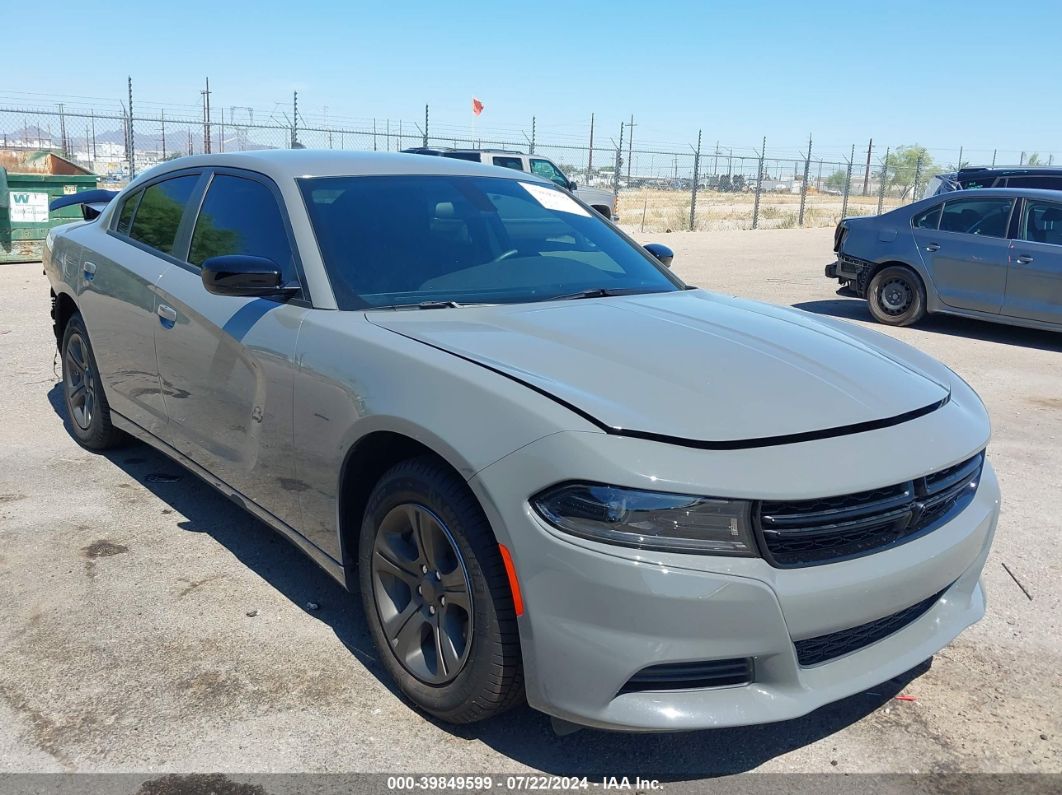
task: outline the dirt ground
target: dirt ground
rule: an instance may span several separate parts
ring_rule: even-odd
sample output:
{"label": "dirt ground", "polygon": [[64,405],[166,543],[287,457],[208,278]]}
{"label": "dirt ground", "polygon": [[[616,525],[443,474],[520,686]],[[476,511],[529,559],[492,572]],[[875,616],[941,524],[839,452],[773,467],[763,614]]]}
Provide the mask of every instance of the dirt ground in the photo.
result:
{"label": "dirt ground", "polygon": [[[63,426],[50,334],[47,286],[38,265],[0,265],[0,391],[6,406],[0,428],[0,772],[29,771],[374,771],[430,773],[543,771],[569,775],[624,775],[684,780],[752,770],[775,772],[1062,772],[1062,514],[1056,505],[1062,468],[1062,335],[934,317],[918,328],[886,331],[949,363],[981,393],[991,413],[996,434],[989,450],[1005,495],[998,535],[984,577],[989,603],[988,616],[936,656],[931,665],[797,720],[767,726],[672,735],[638,736],[587,731],[556,738],[545,716],[524,708],[484,724],[454,730],[427,720],[395,696],[378,665],[357,602],[289,545],[187,472],[139,443],[101,457],[79,449]],[[676,272],[700,286],[868,324],[864,303],[836,296],[821,270],[830,257],[830,229],[643,235],[674,247]]]}

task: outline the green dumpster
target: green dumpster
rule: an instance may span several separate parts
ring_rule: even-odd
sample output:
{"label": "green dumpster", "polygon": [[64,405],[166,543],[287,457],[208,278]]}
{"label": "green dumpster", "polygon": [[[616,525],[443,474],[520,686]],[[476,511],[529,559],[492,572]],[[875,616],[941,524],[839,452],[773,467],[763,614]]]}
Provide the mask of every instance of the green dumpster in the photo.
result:
{"label": "green dumpster", "polygon": [[40,260],[44,241],[51,227],[82,218],[79,206],[69,206],[53,212],[48,212],[48,203],[52,198],[97,188],[98,176],[90,174],[52,174],[11,172],[0,166],[0,263],[33,261]]}

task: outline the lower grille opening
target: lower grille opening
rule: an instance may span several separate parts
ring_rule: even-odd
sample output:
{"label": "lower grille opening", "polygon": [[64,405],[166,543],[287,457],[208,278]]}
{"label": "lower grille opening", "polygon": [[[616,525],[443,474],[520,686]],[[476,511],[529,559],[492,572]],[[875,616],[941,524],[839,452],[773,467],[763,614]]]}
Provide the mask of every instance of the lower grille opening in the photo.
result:
{"label": "lower grille opening", "polygon": [[621,690],[620,694],[635,692],[698,689],[748,684],[752,681],[753,665],[751,657],[722,660],[659,664],[642,669],[629,680]]}
{"label": "lower grille opening", "polygon": [[816,665],[858,650],[873,643],[883,639],[912,623],[930,610],[951,586],[951,584],[937,593],[914,605],[882,618],[862,625],[816,637],[795,642],[799,664],[804,667]]}

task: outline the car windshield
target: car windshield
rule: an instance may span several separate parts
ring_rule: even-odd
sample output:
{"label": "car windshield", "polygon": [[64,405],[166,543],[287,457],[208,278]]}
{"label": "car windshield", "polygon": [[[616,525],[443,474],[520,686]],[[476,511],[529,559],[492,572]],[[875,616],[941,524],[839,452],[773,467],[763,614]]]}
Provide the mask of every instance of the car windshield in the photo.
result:
{"label": "car windshield", "polygon": [[298,181],[340,309],[545,301],[559,298],[676,291],[684,286],[664,268],[566,192],[538,182],[491,177],[402,175],[304,178]]}

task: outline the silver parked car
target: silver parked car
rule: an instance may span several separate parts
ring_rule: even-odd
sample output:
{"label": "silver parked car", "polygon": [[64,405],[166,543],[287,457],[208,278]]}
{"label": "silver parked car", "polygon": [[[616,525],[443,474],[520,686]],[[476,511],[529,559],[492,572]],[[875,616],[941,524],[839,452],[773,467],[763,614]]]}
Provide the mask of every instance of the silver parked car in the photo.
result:
{"label": "silver parked car", "polygon": [[826,274],[854,294],[867,299],[871,315],[880,322],[900,327],[915,323],[928,313],[944,313],[1015,325],[1062,331],[1062,192],[995,188],[948,192],[875,217],[843,218],[834,237],[837,261],[827,266]]}
{"label": "silver parked car", "polygon": [[571,194],[533,175],[448,158],[302,151],[200,155],[159,166],[131,183],[92,221],[57,229],[48,242],[46,260],[72,432],[85,447],[103,449],[131,434],[174,458],[284,535],[360,598],[383,665],[413,702],[444,720],[469,723],[521,702],[572,723],[635,730],[671,730],[768,722],[794,717],[910,670],[984,615],[985,599],[979,580],[996,526],[1000,493],[985,451],[990,432],[986,410],[972,389],[942,364],[892,339],[841,322],[692,289],[668,271],[665,247],[641,247]]}

